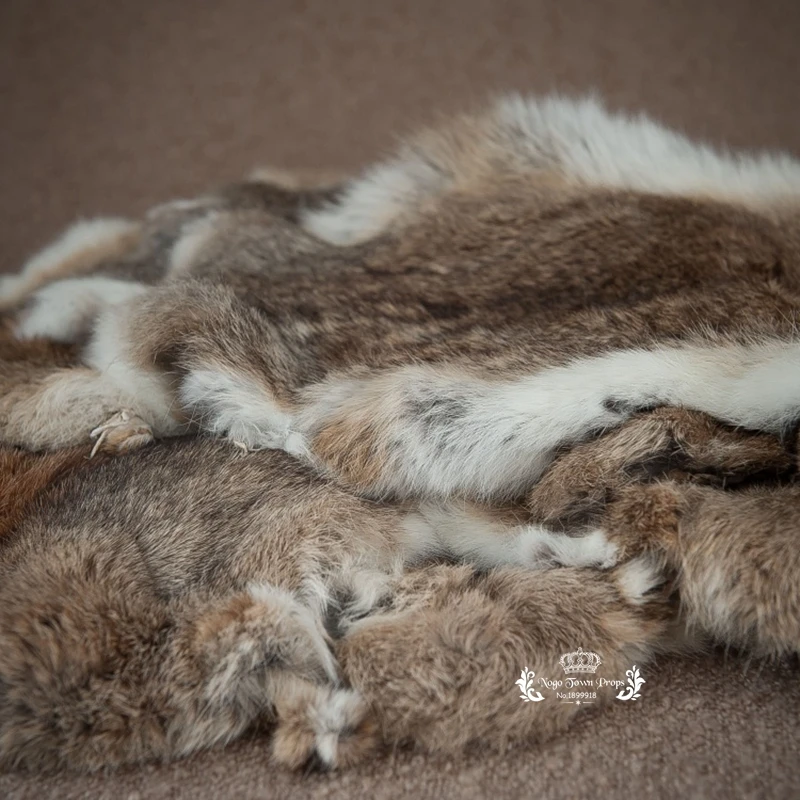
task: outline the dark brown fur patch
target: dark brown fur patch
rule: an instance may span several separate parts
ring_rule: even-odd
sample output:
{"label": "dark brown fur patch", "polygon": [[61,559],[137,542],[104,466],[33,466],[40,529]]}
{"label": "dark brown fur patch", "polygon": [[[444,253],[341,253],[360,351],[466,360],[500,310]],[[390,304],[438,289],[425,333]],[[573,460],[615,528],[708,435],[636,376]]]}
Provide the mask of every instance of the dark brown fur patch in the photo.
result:
{"label": "dark brown fur patch", "polygon": [[[38,496],[54,483],[58,477],[70,471],[88,466],[90,448],[75,448],[48,454],[33,454],[11,449],[0,450],[0,539],[15,529],[24,518],[30,506]],[[99,463],[104,459],[98,458],[94,465]]]}

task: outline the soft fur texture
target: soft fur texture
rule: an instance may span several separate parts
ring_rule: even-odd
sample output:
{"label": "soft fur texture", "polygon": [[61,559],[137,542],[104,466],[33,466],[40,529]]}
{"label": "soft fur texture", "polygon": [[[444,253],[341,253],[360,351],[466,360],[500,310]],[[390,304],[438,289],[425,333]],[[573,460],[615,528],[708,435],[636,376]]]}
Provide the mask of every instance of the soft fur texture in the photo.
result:
{"label": "soft fur texture", "polygon": [[[659,651],[713,640],[772,656],[798,652],[796,562],[791,556],[794,459],[786,438],[800,406],[796,325],[800,228],[796,206],[800,166],[783,157],[729,157],[694,145],[645,121],[609,117],[597,104],[512,100],[419,138],[393,159],[341,188],[303,189],[254,179],[211,196],[157,207],[125,244],[105,224],[69,233],[10,285],[8,303],[28,300],[15,314],[15,336],[87,343],[79,363],[5,365],[0,440],[46,451],[95,439],[98,450],[131,453],[88,469],[71,453],[3,464],[9,475],[30,472],[28,497],[6,511],[0,573],[0,764],[92,770],[150,759],[172,759],[269,724],[278,763],[345,766],[383,745],[410,744],[447,751],[547,738],[566,726],[579,706],[545,703],[533,716],[506,687],[524,664],[552,678],[560,654],[579,645],[603,653],[602,675],[616,676]],[[138,449],[156,438],[202,431],[239,444],[193,437]],[[432,556],[469,562],[404,569]]]}
{"label": "soft fur texture", "polygon": [[[775,526],[757,516],[726,531],[719,558],[702,551],[721,539],[719,527],[703,521],[696,548],[690,534],[684,551],[675,526],[675,496],[665,484],[637,485],[641,478],[668,474],[688,491],[705,492],[730,519],[750,492],[697,487],[733,470],[740,477],[786,472],[788,459],[777,443],[761,435],[735,434],[694,413],[677,411],[649,414],[593,443],[564,454],[552,471],[577,477],[561,489],[581,504],[592,460],[602,461],[604,438],[619,459],[625,438],[631,445],[625,462],[650,467],[597,478],[592,489],[618,499],[592,511],[617,543],[620,566],[607,570],[563,568],[538,571],[508,566],[488,572],[467,566],[434,565],[398,575],[397,568],[427,541],[419,515],[355,498],[276,452],[240,455],[223,443],[188,440],[147,448],[60,479],[42,492],[24,517],[11,520],[0,560],[1,716],[0,754],[6,767],[94,769],[153,759],[169,759],[237,737],[253,726],[276,725],[272,750],[279,764],[346,766],[385,742],[451,751],[546,739],[564,728],[580,709],[576,704],[544,704],[532,715],[508,687],[523,663],[548,680],[558,677],[558,658],[578,643],[603,655],[600,677],[617,678],[632,664],[645,664],[655,651],[686,646],[678,622],[694,633],[773,654],[797,651],[793,560],[779,557],[786,539],[767,544]],[[459,517],[484,526],[484,536],[498,537],[520,522],[521,510]],[[643,441],[656,428],[671,432],[684,446],[676,462],[674,442],[659,441],[648,451]],[[755,540],[774,555],[752,564],[743,555]],[[735,580],[764,587],[759,594],[735,590]],[[600,704],[615,694],[610,686],[597,695]],[[703,565],[710,564],[717,579],[712,586]],[[778,623],[765,611],[784,608]],[[667,602],[677,586],[681,604]],[[496,530],[485,530],[486,514]]]}
{"label": "soft fur texture", "polygon": [[[558,448],[625,421],[635,409],[665,403],[695,408],[734,424],[778,432],[798,415],[800,346],[794,340],[800,246],[796,177],[800,168],[787,157],[733,157],[695,145],[649,122],[608,116],[596,103],[512,99],[413,140],[398,156],[345,187],[322,210],[307,209],[331,196],[248,185],[204,201],[166,206],[151,218],[167,281],[102,314],[84,360],[97,373],[63,377],[54,388],[60,399],[89,392],[97,398],[97,417],[90,426],[66,418],[63,431],[47,432],[55,444],[82,442],[112,404],[123,405],[163,436],[182,432],[182,414],[215,435],[227,435],[247,448],[272,447],[286,450],[347,484],[377,496],[464,496],[483,500],[516,498],[540,476]],[[49,443],[23,420],[2,435],[6,441],[43,447]],[[51,399],[38,393],[29,400],[30,414]]]}
{"label": "soft fur texture", "polygon": [[[645,594],[662,580],[656,570],[644,585],[629,589],[624,571],[558,570],[539,573],[507,567],[488,577],[467,567],[435,567],[409,578],[393,578],[401,564],[418,556],[420,522],[406,511],[361,500],[311,475],[284,454],[269,452],[243,456],[223,443],[187,440],[142,450],[66,477],[38,497],[35,507],[5,537],[0,568],[0,760],[6,767],[95,769],[152,759],[169,759],[237,737],[254,725],[277,721],[274,752],[279,762],[298,767],[314,757],[327,766],[345,765],[382,742],[433,745],[429,718],[436,717],[442,734],[452,725],[459,737],[443,736],[441,746],[458,747],[473,741],[501,741],[553,735],[580,709],[556,704],[523,722],[517,701],[497,705],[497,693],[524,661],[552,676],[561,653],[574,641],[603,652],[607,675],[618,675],[659,646],[666,622],[658,597]],[[481,715],[476,715],[450,692],[465,682]],[[358,692],[342,688],[334,653],[342,654],[343,676]],[[548,635],[554,608],[560,619],[561,638]],[[325,621],[342,641],[331,653]],[[398,674],[386,685],[387,658]],[[578,612],[589,605],[596,611],[590,618]]]}
{"label": "soft fur texture", "polygon": [[[658,596],[643,596],[661,580],[654,570],[644,585],[629,588],[625,566],[612,572],[562,571],[533,585],[534,571],[506,568],[490,580],[470,567],[437,566],[401,577],[399,568],[431,554],[451,554],[458,541],[435,529],[455,511],[380,506],[336,488],[279,452],[242,455],[224,443],[190,439],[141,450],[110,462],[89,455],[88,447],[40,455],[7,450],[0,460],[0,641],[0,762],[5,768],[94,770],[151,760],[172,759],[237,737],[253,727],[274,726],[272,751],[277,762],[296,768],[311,763],[341,767],[362,759],[382,743],[434,745],[422,734],[437,706],[442,730],[456,725],[460,739],[448,737],[448,748],[491,740],[492,720],[462,708],[446,686],[464,686],[464,651],[469,655],[474,702],[490,709],[496,691],[523,661],[541,665],[541,675],[550,674],[569,636],[604,651],[609,676],[648,658],[667,622]],[[599,534],[571,540],[575,546],[566,550],[554,536],[514,516],[466,510],[457,512],[458,531],[474,527],[473,539],[524,541],[526,547],[489,547],[489,564],[510,562],[530,567],[607,562],[615,549],[597,548]],[[46,369],[56,372],[75,355],[39,342],[6,342],[4,391],[10,393]],[[503,713],[518,720],[514,740],[552,735],[580,710],[554,705],[552,711],[523,720],[515,707]],[[393,648],[417,617],[431,632],[391,660],[396,667],[413,658],[414,676],[378,690]],[[529,624],[549,603],[564,609],[564,640],[549,641],[547,632]],[[487,641],[479,646],[464,609],[483,614],[504,643],[500,662]],[[569,617],[583,602],[609,609],[594,622],[573,623]],[[415,690],[434,694],[412,715],[407,705]],[[501,627],[521,614],[519,633]],[[488,556],[464,551],[482,565]]]}

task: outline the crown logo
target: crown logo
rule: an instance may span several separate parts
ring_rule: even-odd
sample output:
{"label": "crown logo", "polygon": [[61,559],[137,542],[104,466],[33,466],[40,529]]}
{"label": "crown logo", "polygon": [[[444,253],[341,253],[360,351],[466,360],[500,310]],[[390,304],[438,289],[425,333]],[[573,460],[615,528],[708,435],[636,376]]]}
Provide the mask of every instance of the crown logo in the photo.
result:
{"label": "crown logo", "polygon": [[563,669],[565,674],[588,673],[595,673],[597,669],[602,663],[600,658],[596,653],[583,651],[580,647],[574,652],[565,654],[560,658],[559,662]]}

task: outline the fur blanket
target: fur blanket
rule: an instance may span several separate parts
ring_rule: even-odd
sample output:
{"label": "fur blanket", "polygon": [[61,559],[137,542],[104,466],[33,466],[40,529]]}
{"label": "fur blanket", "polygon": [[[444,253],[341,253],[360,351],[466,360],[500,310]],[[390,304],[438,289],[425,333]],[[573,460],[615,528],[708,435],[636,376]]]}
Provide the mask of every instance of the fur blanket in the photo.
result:
{"label": "fur blanket", "polygon": [[142,223],[103,219],[74,227],[2,285],[10,326],[3,347],[0,439],[47,455],[5,450],[0,575],[0,758],[7,767],[97,769],[155,759],[170,760],[268,725],[277,763],[349,767],[379,748],[409,744],[444,753],[550,739],[586,709],[637,699],[642,668],[659,652],[691,654],[716,643],[772,659],[794,655],[800,639],[795,531],[796,314],[800,164],[775,157],[729,159],[642,121],[611,117],[593,103],[512,100],[419,138],[393,158],[344,186],[303,188],[263,176],[203,198],[159,206]]}

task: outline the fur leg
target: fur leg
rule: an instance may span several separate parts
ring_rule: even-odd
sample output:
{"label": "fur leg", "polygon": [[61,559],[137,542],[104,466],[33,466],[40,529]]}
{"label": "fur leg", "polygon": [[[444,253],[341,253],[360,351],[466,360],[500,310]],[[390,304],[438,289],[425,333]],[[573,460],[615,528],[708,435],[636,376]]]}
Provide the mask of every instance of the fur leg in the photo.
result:
{"label": "fur leg", "polygon": [[[558,449],[625,422],[636,410],[657,405],[680,405],[696,409],[735,425],[780,433],[796,416],[800,407],[800,346],[790,342],[774,342],[762,345],[709,347],[658,348],[651,351],[621,350],[597,357],[580,359],[512,380],[488,380],[441,366],[406,367],[364,379],[331,379],[308,389],[296,424],[312,455],[334,475],[359,490],[382,496],[464,496],[477,499],[510,499],[530,489],[551,462]],[[646,447],[659,446],[657,430]]]}
{"label": "fur leg", "polygon": [[499,515],[486,510],[468,507],[459,509],[451,505],[437,507],[423,506],[421,512],[431,528],[433,538],[444,554],[485,569],[501,566],[521,566],[533,569],[544,569],[560,566],[609,568],[617,562],[616,547],[601,530],[593,530],[572,536],[556,533],[535,524],[510,524]]}
{"label": "fur leg", "polygon": [[779,439],[775,436],[728,428],[702,413],[678,408],[661,408],[637,416],[616,430],[588,442],[578,444],[556,460],[529,493],[526,504],[534,519],[543,524],[559,528],[596,523],[612,493],[631,483],[665,477],[676,480],[727,485],[768,472],[776,476],[791,467],[791,457]]}
{"label": "fur leg", "polygon": [[109,417],[126,404],[124,396],[93,370],[85,368],[58,369],[29,377],[0,398],[0,440],[5,444],[19,446],[34,450],[53,449],[90,443],[90,434],[98,420]]}
{"label": "fur leg", "polygon": [[98,329],[93,352],[97,369],[77,365],[78,356],[76,348],[37,340],[17,341],[6,328],[0,330],[0,442],[36,450],[66,447],[88,443],[93,430],[123,409],[135,409],[138,418],[106,435],[102,444],[103,449],[116,450],[144,440],[132,438],[151,430],[159,435],[179,432],[181,423],[172,416],[172,401],[168,384],[152,370],[138,370],[126,356],[124,332],[121,327],[125,315],[116,309]]}
{"label": "fur leg", "polygon": [[610,537],[627,554],[649,550],[677,572],[679,596],[687,624],[727,645],[746,648],[759,655],[775,656],[800,652],[800,594],[797,588],[797,577],[800,572],[800,528],[797,521],[800,510],[800,490],[797,486],[757,487],[736,492],[669,483],[623,488],[608,508],[603,522]]}
{"label": "fur leg", "polygon": [[137,424],[127,431],[117,430],[114,437],[104,439],[103,446],[123,449],[134,442],[130,438],[140,432],[148,439],[147,427],[161,435],[180,432],[180,424],[169,415],[169,406],[165,404],[158,408],[153,405],[154,397],[149,398],[150,404],[147,408],[136,398],[117,386],[109,376],[91,369],[77,368],[48,371],[29,377],[0,398],[0,442],[36,450],[54,449],[88,443],[99,421],[110,419],[121,410],[135,408],[139,416]]}
{"label": "fur leg", "polygon": [[139,417],[127,410],[123,409],[101,425],[91,431],[90,436],[95,442],[90,454],[92,458],[98,451],[117,452],[123,452],[143,446],[152,442],[154,438],[151,427]]}

